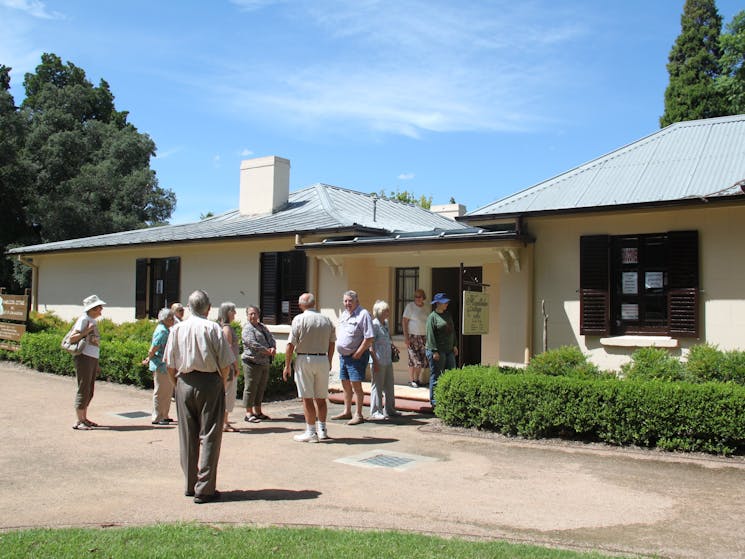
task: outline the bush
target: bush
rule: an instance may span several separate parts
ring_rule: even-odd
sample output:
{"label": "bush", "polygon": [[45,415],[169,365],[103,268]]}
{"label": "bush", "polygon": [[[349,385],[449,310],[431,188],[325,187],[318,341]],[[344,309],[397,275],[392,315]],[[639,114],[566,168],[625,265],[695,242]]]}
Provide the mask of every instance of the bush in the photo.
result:
{"label": "bush", "polygon": [[723,454],[742,453],[745,449],[745,388],[731,384],[712,383],[696,384],[655,380],[649,381],[602,378],[594,379],[540,375],[504,375],[496,368],[472,366],[443,373],[436,390],[437,415],[450,425],[492,430],[506,435],[536,438],[557,436],[622,445],[632,444],[669,450],[700,451]]}
{"label": "bush", "polygon": [[735,382],[745,386],[745,352],[739,351],[722,352],[715,345],[704,344],[691,347],[685,367],[693,381],[700,382],[714,381],[725,382]]}
{"label": "bush", "polygon": [[687,376],[685,368],[681,362],[676,358],[672,356],[665,350],[661,348],[651,347],[637,349],[631,356],[631,362],[622,365],[621,370],[624,377],[628,379],[676,381],[684,380]]}
{"label": "bush", "polygon": [[534,356],[525,370],[525,374],[534,374],[554,376],[568,376],[584,378],[596,378],[602,375],[597,366],[589,362],[586,356],[575,346],[564,346]]}
{"label": "bush", "polygon": [[30,311],[28,318],[26,332],[35,333],[49,331],[62,331],[66,332],[70,328],[71,324],[67,323],[53,313],[54,312],[40,313],[35,311]]}

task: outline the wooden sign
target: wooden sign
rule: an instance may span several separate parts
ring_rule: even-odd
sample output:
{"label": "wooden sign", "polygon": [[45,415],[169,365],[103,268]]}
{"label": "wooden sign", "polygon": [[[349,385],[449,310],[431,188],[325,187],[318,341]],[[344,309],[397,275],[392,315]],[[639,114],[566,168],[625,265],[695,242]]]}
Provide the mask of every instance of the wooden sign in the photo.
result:
{"label": "wooden sign", "polygon": [[489,330],[489,295],[485,293],[481,292],[463,291],[463,312],[462,331],[463,335],[481,335],[488,334]]}
{"label": "wooden sign", "polygon": [[0,294],[0,319],[24,322],[27,320],[28,310],[28,297],[25,295],[18,295]]}
{"label": "wooden sign", "polygon": [[25,324],[16,324],[5,322],[0,322],[0,339],[5,340],[20,341],[22,337],[26,330]]}

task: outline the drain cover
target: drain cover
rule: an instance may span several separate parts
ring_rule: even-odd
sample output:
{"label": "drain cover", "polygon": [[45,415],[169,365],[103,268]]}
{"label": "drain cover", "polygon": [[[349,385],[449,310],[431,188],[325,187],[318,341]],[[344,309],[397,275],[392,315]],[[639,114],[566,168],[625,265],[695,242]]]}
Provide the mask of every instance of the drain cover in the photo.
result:
{"label": "drain cover", "polygon": [[140,418],[149,417],[151,414],[147,412],[139,411],[135,411],[131,412],[125,412],[113,414],[115,415],[129,419],[136,419]]}
{"label": "drain cover", "polygon": [[426,456],[409,454],[385,450],[371,450],[364,453],[354,456],[336,459],[335,462],[361,467],[372,468],[383,468],[392,469],[398,471],[405,471],[423,463],[439,461],[438,459]]}

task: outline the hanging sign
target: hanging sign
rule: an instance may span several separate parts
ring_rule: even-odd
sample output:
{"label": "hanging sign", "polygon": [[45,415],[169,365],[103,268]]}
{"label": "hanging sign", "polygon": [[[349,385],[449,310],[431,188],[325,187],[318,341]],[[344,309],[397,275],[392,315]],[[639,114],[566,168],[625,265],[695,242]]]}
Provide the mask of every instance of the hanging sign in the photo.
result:
{"label": "hanging sign", "polygon": [[463,310],[462,331],[463,335],[483,335],[489,333],[489,297],[488,293],[469,291],[463,291]]}

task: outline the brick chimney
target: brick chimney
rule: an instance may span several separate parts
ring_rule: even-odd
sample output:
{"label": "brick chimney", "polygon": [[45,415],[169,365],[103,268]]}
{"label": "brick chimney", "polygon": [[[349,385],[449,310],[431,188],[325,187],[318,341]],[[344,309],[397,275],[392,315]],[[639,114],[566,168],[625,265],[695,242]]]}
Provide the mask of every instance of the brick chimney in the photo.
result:
{"label": "brick chimney", "polygon": [[267,215],[276,211],[288,202],[289,192],[289,182],[290,160],[275,156],[268,156],[247,160],[242,160],[240,170],[240,190],[239,211],[241,215]]}

